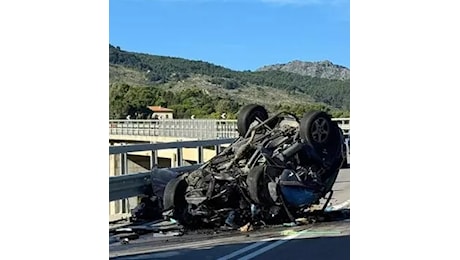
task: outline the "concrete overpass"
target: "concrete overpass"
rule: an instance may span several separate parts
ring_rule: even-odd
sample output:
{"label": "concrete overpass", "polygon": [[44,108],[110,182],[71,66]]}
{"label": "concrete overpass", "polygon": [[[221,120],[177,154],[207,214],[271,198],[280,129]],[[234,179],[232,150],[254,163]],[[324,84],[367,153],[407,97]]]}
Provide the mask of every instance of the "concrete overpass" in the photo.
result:
{"label": "concrete overpass", "polygon": [[[167,119],[163,120],[109,120],[109,145],[117,145],[143,143],[160,143],[184,141],[230,138],[234,138],[238,137],[236,125],[236,120],[188,119]],[[151,151],[146,151],[134,153],[127,154],[127,173],[149,170],[156,165],[160,167],[174,167],[197,163],[199,160],[199,153],[198,149],[186,148],[179,152],[174,149],[161,150],[156,153]],[[120,172],[121,165],[116,157],[111,156],[110,161],[110,176],[116,176],[116,172]],[[208,147],[203,149],[203,160],[206,161],[214,156],[219,147]]]}

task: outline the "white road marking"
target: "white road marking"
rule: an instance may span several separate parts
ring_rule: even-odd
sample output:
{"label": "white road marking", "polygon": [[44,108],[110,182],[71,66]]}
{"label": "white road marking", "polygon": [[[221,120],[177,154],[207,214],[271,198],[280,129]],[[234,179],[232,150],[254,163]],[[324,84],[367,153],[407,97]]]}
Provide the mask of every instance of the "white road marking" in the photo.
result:
{"label": "white road marking", "polygon": [[227,260],[237,256],[241,254],[254,248],[256,248],[268,242],[269,241],[259,241],[261,242],[254,243],[248,246],[234,252],[228,255],[226,255],[217,259],[218,260]]}
{"label": "white road marking", "polygon": [[302,230],[304,231],[299,232],[296,234],[286,237],[283,238],[258,250],[241,258],[238,259],[241,260],[248,260],[253,258],[265,252],[283,244],[289,241],[290,240],[295,238],[301,235],[306,232],[308,231],[306,230]]}
{"label": "white road marking", "polygon": [[[258,250],[239,259],[250,259],[267,251],[288,241],[291,239],[295,238],[300,235],[309,230],[310,229],[307,229],[286,237],[284,237],[277,241]],[[216,260],[227,260],[242,254],[243,253],[258,247],[268,242],[278,239],[279,238],[268,238],[263,240],[245,247],[230,254],[221,257]]]}

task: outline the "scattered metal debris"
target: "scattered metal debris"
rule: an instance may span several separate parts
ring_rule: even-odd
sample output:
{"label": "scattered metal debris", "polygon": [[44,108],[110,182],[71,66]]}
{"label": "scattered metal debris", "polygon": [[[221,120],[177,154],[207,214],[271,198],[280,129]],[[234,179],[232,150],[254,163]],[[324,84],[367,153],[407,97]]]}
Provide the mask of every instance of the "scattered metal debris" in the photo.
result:
{"label": "scattered metal debris", "polygon": [[153,196],[145,197],[141,198],[140,203],[135,208],[131,210],[131,221],[134,222],[150,221],[153,220],[163,219],[163,208],[164,192],[165,188],[169,181],[176,178],[179,174],[169,169],[157,169],[151,177]]}
{"label": "scattered metal debris", "polygon": [[298,232],[294,230],[290,230],[292,229],[288,230],[284,230],[280,232],[280,235],[283,236],[290,236],[298,234]]}
{"label": "scattered metal debris", "polygon": [[325,208],[325,210],[326,212],[337,211],[344,209],[350,209],[350,200],[347,200],[341,203],[336,205],[332,205],[332,204]]}
{"label": "scattered metal debris", "polygon": [[178,236],[183,235],[184,230],[183,226],[178,223],[174,220],[157,220],[150,222],[145,222],[141,224],[137,223],[138,224],[134,223],[128,226],[123,227],[114,229],[110,231],[111,236],[109,238],[110,244],[116,241],[120,241],[122,244],[139,238],[139,236],[145,234],[150,233],[154,233],[154,237],[165,236]]}
{"label": "scattered metal debris", "polygon": [[109,243],[119,242],[123,244],[128,244],[130,240],[134,240],[139,238],[139,234],[138,234],[134,232],[126,232],[122,233],[119,233],[110,235],[109,239]]}
{"label": "scattered metal debris", "polygon": [[248,232],[253,230],[253,226],[250,222],[245,225],[239,228],[239,231],[244,232]]}
{"label": "scattered metal debris", "polygon": [[153,196],[151,197],[143,197],[140,202],[135,208],[131,210],[131,221],[133,222],[137,222],[146,221],[154,219],[161,219],[162,217],[162,208],[161,201],[157,196]]}
{"label": "scattered metal debris", "polygon": [[154,232],[153,237],[165,237],[178,236],[182,236],[184,233],[181,231],[172,231],[162,232],[160,231],[159,233],[155,233]]}

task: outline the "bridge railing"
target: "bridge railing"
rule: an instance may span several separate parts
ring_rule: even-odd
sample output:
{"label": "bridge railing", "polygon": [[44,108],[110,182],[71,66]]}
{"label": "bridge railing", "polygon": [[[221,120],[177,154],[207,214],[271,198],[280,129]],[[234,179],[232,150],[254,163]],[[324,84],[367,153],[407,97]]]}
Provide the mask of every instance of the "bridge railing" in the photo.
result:
{"label": "bridge railing", "polygon": [[338,126],[342,129],[345,135],[349,135],[350,127],[350,118],[332,118],[332,122],[333,121],[337,122]]}
{"label": "bridge railing", "polygon": [[238,137],[236,120],[191,119],[163,119],[161,120],[109,120],[109,133],[112,135],[126,135],[149,136],[175,137],[204,139],[227,138],[236,138]]}
{"label": "bridge railing", "polygon": [[[237,120],[193,119],[163,119],[161,120],[109,120],[109,134],[114,135],[152,136],[173,137],[204,139],[229,138],[238,138]],[[350,128],[349,124],[350,120],[349,118],[333,118],[332,120],[337,122],[345,134],[348,134]]]}

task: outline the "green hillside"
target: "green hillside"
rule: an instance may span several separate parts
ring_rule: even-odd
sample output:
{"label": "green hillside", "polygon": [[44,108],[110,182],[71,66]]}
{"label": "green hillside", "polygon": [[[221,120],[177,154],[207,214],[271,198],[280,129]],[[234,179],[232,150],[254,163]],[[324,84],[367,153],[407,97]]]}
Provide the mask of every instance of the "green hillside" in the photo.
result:
{"label": "green hillside", "polygon": [[335,116],[349,116],[349,80],[333,80],[321,78],[316,78],[283,71],[235,71],[203,61],[194,61],[185,59],[129,52],[110,45],[109,49],[110,53],[110,118],[123,118],[130,114],[142,118],[148,115],[147,105],[163,105],[175,110],[175,118],[189,118],[192,114],[199,118],[209,117],[215,118],[225,111],[230,118],[235,116],[240,106],[249,103],[257,103],[265,105],[271,111],[285,109],[300,115],[310,109],[319,109],[330,112]]}

